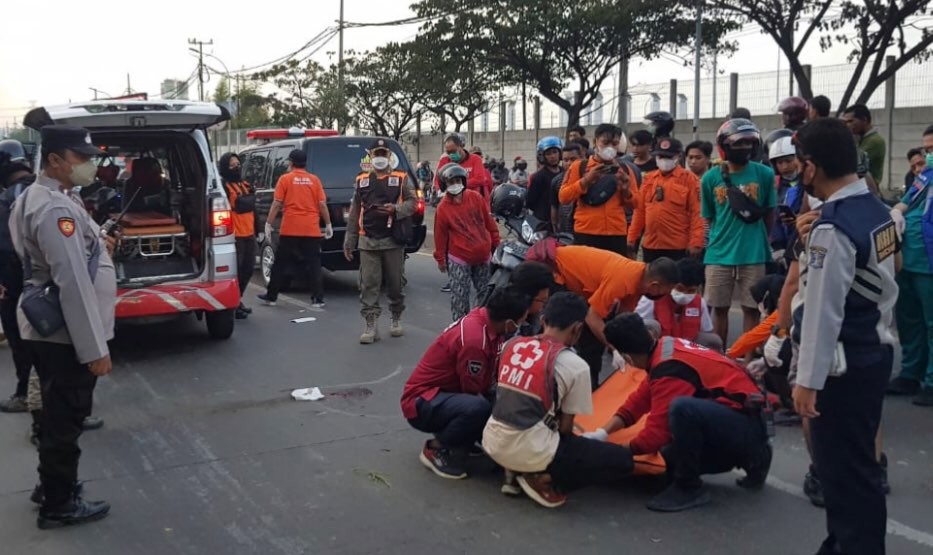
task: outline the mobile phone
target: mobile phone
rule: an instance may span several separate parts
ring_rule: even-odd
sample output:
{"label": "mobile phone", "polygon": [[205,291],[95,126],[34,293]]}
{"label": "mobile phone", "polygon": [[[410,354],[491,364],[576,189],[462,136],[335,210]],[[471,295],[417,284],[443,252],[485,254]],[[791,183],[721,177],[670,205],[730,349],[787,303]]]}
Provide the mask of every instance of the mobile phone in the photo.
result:
{"label": "mobile phone", "polygon": [[796,215],[791,207],[785,204],[777,205],[780,214],[782,218],[795,219]]}
{"label": "mobile phone", "polygon": [[618,172],[620,168],[620,166],[616,164],[612,164],[610,165],[604,166],[604,172],[607,174],[613,174]]}

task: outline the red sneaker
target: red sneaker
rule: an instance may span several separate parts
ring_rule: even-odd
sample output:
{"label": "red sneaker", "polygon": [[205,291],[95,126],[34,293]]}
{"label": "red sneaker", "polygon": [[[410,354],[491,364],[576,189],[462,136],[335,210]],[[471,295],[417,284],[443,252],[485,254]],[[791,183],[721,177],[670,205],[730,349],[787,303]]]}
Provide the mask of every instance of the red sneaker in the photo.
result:
{"label": "red sneaker", "polygon": [[517,482],[525,493],[532,499],[541,505],[548,508],[554,508],[559,507],[566,502],[567,496],[558,492],[554,489],[549,481],[545,482],[543,474],[537,473],[535,474],[525,474],[517,476]]}

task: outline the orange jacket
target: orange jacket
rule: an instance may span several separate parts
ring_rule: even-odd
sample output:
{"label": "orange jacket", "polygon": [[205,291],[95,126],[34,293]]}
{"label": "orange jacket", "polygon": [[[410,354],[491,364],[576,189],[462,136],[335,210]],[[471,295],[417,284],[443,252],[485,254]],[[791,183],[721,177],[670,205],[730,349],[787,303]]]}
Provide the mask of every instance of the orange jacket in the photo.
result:
{"label": "orange jacket", "polygon": [[[573,163],[564,175],[564,180],[559,192],[559,200],[561,204],[577,203],[574,214],[574,232],[596,235],[625,236],[628,230],[628,224],[625,213],[625,203],[623,199],[623,191],[620,189],[601,206],[592,206],[577,201],[587,192],[581,184],[583,159]],[[622,169],[628,173],[629,179],[629,189],[632,193],[633,197],[629,199],[630,206],[634,206],[634,198],[638,193],[638,188],[635,174],[628,165],[622,165]],[[598,157],[591,156],[588,168],[592,168],[603,163]]]}
{"label": "orange jacket", "polygon": [[[231,210],[234,227],[234,234],[236,238],[253,237],[255,234],[255,212],[239,213]],[[240,195],[247,195],[252,193],[252,189],[247,181],[236,183],[225,182],[225,184],[231,209],[235,204],[236,200]]]}
{"label": "orange jacket", "polygon": [[766,318],[759,323],[756,327],[740,336],[728,351],[727,356],[734,359],[742,358],[759,347],[765,344],[770,337],[772,328],[777,322],[778,312],[774,311]]}
{"label": "orange jacket", "polygon": [[557,280],[569,290],[586,298],[591,308],[602,318],[607,317],[616,301],[620,301],[620,311],[634,311],[642,294],[640,287],[646,267],[645,263],[632,260],[610,251],[584,246],[564,246],[556,249],[556,268],[555,272]]}
{"label": "orange jacket", "polygon": [[[633,244],[644,231],[643,246],[650,249],[684,250],[689,247],[700,248],[704,246],[704,226],[700,211],[699,179],[691,172],[678,166],[667,176],[656,170],[647,173],[640,189],[636,195],[637,202],[628,236],[628,243]],[[662,198],[658,201],[658,191],[660,187]]]}

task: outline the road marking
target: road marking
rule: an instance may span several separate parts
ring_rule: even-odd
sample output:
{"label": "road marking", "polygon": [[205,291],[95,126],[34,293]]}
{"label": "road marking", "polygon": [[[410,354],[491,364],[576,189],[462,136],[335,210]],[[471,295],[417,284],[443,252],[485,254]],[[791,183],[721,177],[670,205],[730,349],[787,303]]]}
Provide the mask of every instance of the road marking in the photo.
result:
{"label": "road marking", "polygon": [[[898,536],[929,548],[933,548],[933,534],[915,529],[892,519],[887,519],[887,533],[896,536]],[[802,492],[800,486],[786,482],[773,476],[768,476],[766,484],[780,491],[808,501],[809,503],[809,498]]]}

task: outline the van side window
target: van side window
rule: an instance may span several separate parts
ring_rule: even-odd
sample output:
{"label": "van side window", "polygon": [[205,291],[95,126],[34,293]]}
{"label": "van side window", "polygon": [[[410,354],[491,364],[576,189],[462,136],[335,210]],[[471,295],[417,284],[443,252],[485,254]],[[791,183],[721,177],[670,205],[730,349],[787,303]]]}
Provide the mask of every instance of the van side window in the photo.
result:
{"label": "van side window", "polygon": [[280,177],[288,171],[288,154],[296,147],[292,146],[281,146],[276,148],[273,154],[271,162],[272,170],[272,174],[270,182],[271,187],[275,187]]}
{"label": "van side window", "polygon": [[244,162],[244,170],[243,177],[247,181],[257,190],[266,189],[270,189],[274,187],[274,182],[269,183],[268,176],[268,158],[270,153],[270,149],[263,149],[250,152],[247,158]]}

